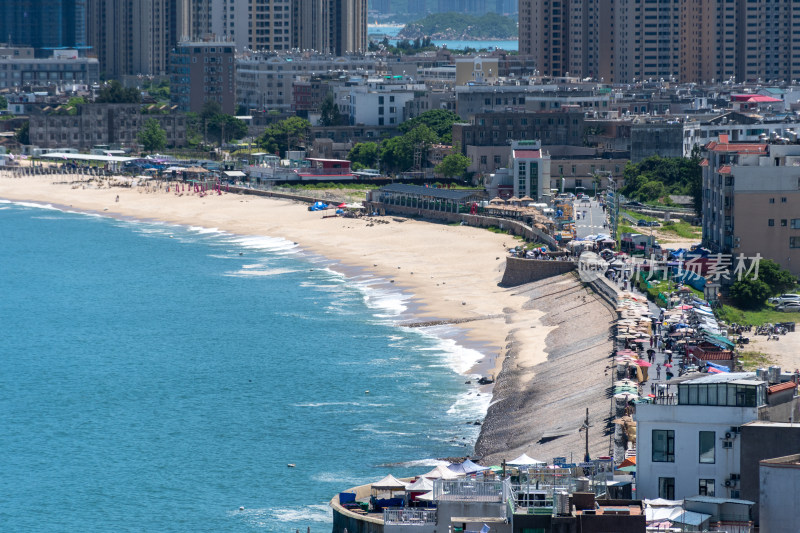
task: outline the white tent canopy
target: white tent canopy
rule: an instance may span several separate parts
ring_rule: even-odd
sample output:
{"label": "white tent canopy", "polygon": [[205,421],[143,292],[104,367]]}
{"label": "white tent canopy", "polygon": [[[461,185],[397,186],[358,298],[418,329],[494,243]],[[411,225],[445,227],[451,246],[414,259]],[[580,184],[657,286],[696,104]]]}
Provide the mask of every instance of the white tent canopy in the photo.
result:
{"label": "white tent canopy", "polygon": [[424,477],[420,477],[413,483],[407,486],[407,491],[411,491],[420,492],[422,491],[427,492],[433,490],[433,481],[429,479]]}
{"label": "white tent canopy", "polygon": [[390,474],[378,482],[372,483],[371,488],[374,490],[406,490],[407,484],[397,479],[392,475]]}
{"label": "white tent canopy", "polygon": [[517,466],[525,466],[540,465],[544,464],[544,462],[532,458],[524,453],[513,460],[507,462],[508,465]]}
{"label": "white tent canopy", "polygon": [[416,497],[417,500],[428,501],[434,501],[433,491],[429,491]]}
{"label": "white tent canopy", "polygon": [[441,465],[439,465],[427,473],[422,475],[422,477],[430,479],[438,479],[451,480],[455,479],[459,477],[459,475],[447,468]]}

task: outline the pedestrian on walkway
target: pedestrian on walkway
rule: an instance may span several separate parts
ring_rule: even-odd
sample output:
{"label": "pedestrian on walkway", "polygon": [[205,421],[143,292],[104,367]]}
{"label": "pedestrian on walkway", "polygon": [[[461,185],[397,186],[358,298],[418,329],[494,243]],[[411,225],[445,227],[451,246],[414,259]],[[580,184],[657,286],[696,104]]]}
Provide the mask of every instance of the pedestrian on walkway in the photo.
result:
{"label": "pedestrian on walkway", "polygon": [[656,368],[656,379],[660,380],[661,365],[657,363]]}

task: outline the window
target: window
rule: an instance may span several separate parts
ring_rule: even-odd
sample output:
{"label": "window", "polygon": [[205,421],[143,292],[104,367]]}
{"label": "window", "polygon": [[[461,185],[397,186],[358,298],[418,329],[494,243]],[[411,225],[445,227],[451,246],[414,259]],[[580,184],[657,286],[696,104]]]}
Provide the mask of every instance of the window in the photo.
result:
{"label": "window", "polygon": [[770,198],[769,201],[770,204],[774,204],[775,202],[775,198]]}
{"label": "window", "polygon": [[671,500],[675,499],[674,498],[674,492],[675,478],[669,477],[659,477],[659,498]]}
{"label": "window", "polygon": [[773,219],[768,219],[768,226],[770,227],[774,227],[775,225],[775,220]]}
{"label": "window", "polygon": [[500,165],[501,163],[501,156],[499,155],[495,155],[494,158],[494,164],[496,165]]}
{"label": "window", "polygon": [[699,431],[699,462],[704,463],[711,464],[715,463],[715,432],[711,431]]}
{"label": "window", "polygon": [[782,226],[780,227],[787,227],[787,219],[781,219],[780,225]]}
{"label": "window", "polygon": [[652,430],[652,462],[674,462],[674,430]]}
{"label": "window", "polygon": [[787,203],[787,197],[781,197],[781,203]]}
{"label": "window", "polygon": [[715,496],[715,479],[699,479],[699,490],[698,494],[702,496]]}
{"label": "window", "polygon": [[800,248],[800,237],[798,237],[792,236],[794,237],[790,237],[790,243],[789,247],[795,249]]}
{"label": "window", "polygon": [[800,229],[800,218],[796,219],[791,219],[790,225],[791,229]]}
{"label": "window", "polygon": [[481,157],[480,155],[480,163],[483,165],[487,164],[487,157],[486,155],[482,155]]}

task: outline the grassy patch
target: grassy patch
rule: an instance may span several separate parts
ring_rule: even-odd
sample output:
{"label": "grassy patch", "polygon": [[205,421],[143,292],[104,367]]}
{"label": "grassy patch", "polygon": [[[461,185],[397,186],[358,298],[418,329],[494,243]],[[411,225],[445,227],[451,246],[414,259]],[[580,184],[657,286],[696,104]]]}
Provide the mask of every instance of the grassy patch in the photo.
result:
{"label": "grassy patch", "polygon": [[620,214],[625,214],[630,216],[636,220],[644,220],[649,222],[654,221],[660,221],[660,219],[656,217],[649,216],[633,211],[625,209],[620,209]]}
{"label": "grassy patch", "polygon": [[761,325],[765,323],[789,322],[794,320],[793,314],[777,311],[773,308],[769,306],[755,311],[744,310],[728,305],[724,305],[718,310],[717,314],[720,319],[730,323],[757,325]]}
{"label": "grassy patch", "polygon": [[678,221],[669,221],[664,223],[658,230],[665,233],[671,233],[683,238],[692,239],[700,239],[702,236],[702,231],[700,227],[693,226],[685,221],[680,220]]}
{"label": "grassy patch", "polygon": [[774,364],[774,360],[769,357],[768,355],[758,351],[742,351],[738,357],[739,361],[744,371],[754,371],[759,368],[766,368]]}

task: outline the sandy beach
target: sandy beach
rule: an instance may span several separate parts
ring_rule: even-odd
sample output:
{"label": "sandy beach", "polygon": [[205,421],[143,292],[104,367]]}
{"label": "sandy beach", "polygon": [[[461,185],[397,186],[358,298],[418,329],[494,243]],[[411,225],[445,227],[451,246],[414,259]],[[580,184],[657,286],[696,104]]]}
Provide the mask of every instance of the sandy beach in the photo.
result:
{"label": "sandy beach", "polygon": [[395,217],[376,217],[384,223],[376,223],[376,219],[323,218],[323,212],[309,212],[305,203],[229,193],[204,195],[148,192],[142,187],[98,187],[81,176],[55,175],[12,177],[10,173],[0,173],[0,199],[46,203],[75,210],[99,213],[113,217],[160,221],[222,230],[236,234],[280,237],[296,243],[303,249],[336,261],[343,272],[357,270],[388,280],[412,295],[413,312],[420,320],[465,321],[454,325],[461,344],[478,350],[486,356],[471,373],[498,376],[510,332],[525,328],[525,334],[517,336],[516,346],[524,346],[525,365],[530,367],[546,359],[544,348],[545,328],[529,329],[531,324],[539,324],[542,312],[526,307],[529,297],[514,290],[497,286],[504,272],[505,248],[515,242],[512,237],[466,226],[455,226]]}

